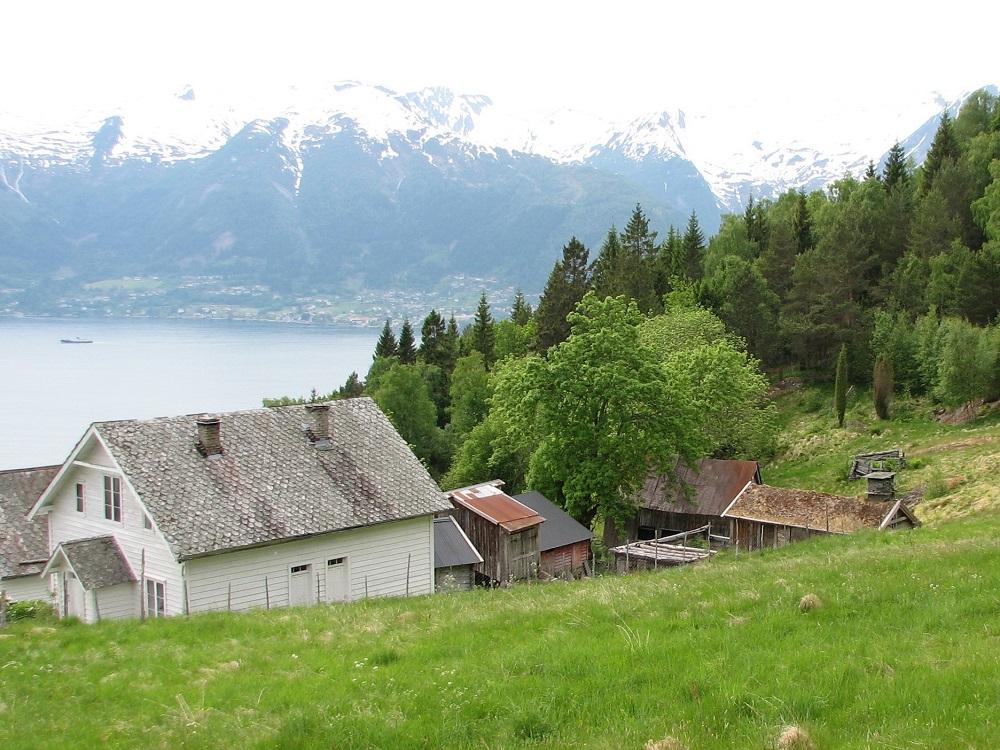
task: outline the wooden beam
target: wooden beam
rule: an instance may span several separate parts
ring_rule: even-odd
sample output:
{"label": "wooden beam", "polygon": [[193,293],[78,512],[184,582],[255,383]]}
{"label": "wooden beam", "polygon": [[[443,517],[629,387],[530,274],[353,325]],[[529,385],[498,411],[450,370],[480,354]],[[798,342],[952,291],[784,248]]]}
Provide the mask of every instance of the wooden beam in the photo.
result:
{"label": "wooden beam", "polygon": [[101,472],[114,474],[118,476],[123,476],[122,472],[116,468],[108,466],[93,464],[75,459],[72,464],[77,467],[90,469],[99,471]]}

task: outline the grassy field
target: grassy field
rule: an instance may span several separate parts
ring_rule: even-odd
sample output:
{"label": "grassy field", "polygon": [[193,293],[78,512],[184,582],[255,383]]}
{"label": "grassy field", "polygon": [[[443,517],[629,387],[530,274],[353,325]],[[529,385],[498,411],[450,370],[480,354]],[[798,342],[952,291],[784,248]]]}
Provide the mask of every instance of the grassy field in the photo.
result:
{"label": "grassy field", "polygon": [[864,491],[863,481],[849,482],[845,479],[853,454],[902,446],[910,463],[897,475],[897,488],[902,492],[921,487],[925,496],[916,509],[922,521],[933,522],[1000,508],[1000,410],[962,425],[944,424],[936,420],[930,405],[924,402],[901,399],[897,402],[893,419],[881,422],[875,418],[870,392],[851,392],[844,428],[838,428],[834,412],[832,389],[793,390],[778,398],[781,433],[779,453],[774,461],[766,462],[762,470],[764,482],[779,486],[791,486],[849,495],[861,495]]}
{"label": "grassy field", "polygon": [[[0,747],[325,748],[643,748],[647,741],[673,737],[689,750],[774,748],[784,726],[795,725],[810,733],[816,748],[994,748],[1000,728],[1000,515],[989,514],[914,531],[820,539],[736,559],[727,555],[685,569],[402,600],[366,601],[348,605],[98,625],[19,623],[0,633]],[[808,592],[821,598],[822,608],[801,613],[799,601]]]}

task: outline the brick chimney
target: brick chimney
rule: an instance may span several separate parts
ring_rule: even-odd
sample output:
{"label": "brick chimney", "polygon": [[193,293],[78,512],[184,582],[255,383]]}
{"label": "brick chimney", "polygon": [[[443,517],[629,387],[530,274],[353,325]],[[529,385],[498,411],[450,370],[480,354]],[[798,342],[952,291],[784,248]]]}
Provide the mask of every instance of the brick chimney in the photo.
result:
{"label": "brick chimney", "polygon": [[306,405],[306,410],[312,417],[312,424],[310,430],[310,438],[314,444],[329,443],[330,437],[329,414],[329,405],[324,403],[311,403]]}
{"label": "brick chimney", "polygon": [[223,449],[221,438],[221,420],[218,416],[210,415],[205,415],[197,419],[198,439],[197,447],[200,453],[204,456],[222,455]]}

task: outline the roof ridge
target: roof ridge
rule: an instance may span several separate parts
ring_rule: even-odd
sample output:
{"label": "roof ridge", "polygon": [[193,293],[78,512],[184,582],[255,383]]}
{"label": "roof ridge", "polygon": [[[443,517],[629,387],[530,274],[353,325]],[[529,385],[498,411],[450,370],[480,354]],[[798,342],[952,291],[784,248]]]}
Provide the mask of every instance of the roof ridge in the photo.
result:
{"label": "roof ridge", "polygon": [[332,407],[354,401],[375,402],[370,396],[360,396],[343,399],[333,399],[328,401],[306,402],[268,407],[257,407],[250,409],[239,409],[227,411],[202,411],[184,414],[164,415],[154,417],[142,418],[107,420],[100,420],[92,422],[92,426],[142,423],[165,422],[177,420],[195,419],[209,413],[219,417],[225,417],[272,412],[278,412],[295,408],[301,408],[314,403],[326,404]]}

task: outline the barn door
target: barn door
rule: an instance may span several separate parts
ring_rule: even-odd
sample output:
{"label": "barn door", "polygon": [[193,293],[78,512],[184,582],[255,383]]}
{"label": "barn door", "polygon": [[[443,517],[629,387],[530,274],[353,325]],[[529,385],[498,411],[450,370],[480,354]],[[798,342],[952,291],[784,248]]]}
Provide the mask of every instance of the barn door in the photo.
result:
{"label": "barn door", "polygon": [[313,581],[312,564],[303,564],[290,567],[289,594],[289,606],[309,605],[315,603],[315,590]]}
{"label": "barn door", "polygon": [[347,558],[339,557],[327,560],[326,575],[326,602],[336,602],[349,601],[349,585],[347,565]]}

